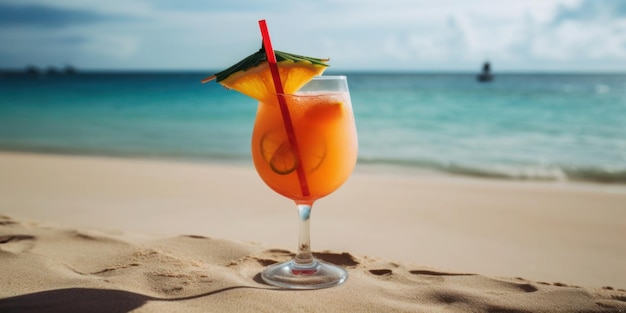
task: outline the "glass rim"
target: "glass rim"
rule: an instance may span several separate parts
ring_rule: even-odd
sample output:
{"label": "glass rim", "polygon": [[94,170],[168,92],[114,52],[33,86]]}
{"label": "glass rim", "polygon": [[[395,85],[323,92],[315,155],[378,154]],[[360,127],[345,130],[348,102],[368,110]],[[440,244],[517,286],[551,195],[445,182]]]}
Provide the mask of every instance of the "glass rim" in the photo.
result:
{"label": "glass rim", "polygon": [[[288,97],[318,97],[321,95],[341,93],[341,91],[329,90],[319,90],[312,94],[305,91],[298,90],[293,93],[272,93],[275,95],[280,95]],[[322,83],[326,81],[335,81],[339,82],[344,81],[347,83],[347,75],[320,75],[318,76],[314,76],[305,86],[312,81],[317,81]]]}
{"label": "glass rim", "polygon": [[318,75],[320,76],[315,76],[311,79],[314,80],[324,80],[341,79],[347,79],[347,76],[345,75]]}
{"label": "glass rim", "polygon": [[293,98],[321,97],[321,96],[334,95],[342,93],[339,91],[320,91],[312,93],[304,92],[297,91],[296,93],[284,93],[276,94],[274,95],[279,95],[288,98],[292,97]]}

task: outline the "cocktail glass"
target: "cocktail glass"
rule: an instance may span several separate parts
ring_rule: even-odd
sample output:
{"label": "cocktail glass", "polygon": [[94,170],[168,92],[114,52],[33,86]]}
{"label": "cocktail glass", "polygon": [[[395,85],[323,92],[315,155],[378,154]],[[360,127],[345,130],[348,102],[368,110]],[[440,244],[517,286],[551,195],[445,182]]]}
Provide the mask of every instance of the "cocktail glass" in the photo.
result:
{"label": "cocktail glass", "polygon": [[291,289],[314,289],[330,287],[343,283],[348,277],[347,271],[341,267],[318,260],[312,255],[309,228],[311,209],[315,201],[333,192],[347,180],[356,165],[358,145],[356,128],[346,76],[319,76],[314,78],[295,94],[277,95],[284,98],[288,108],[288,113],[281,109],[279,101],[259,103],[252,138],[252,155],[255,167],[262,180],[274,191],[294,201],[298,209],[299,225],[299,238],[297,254],[292,260],[268,267],[261,274],[262,279],[268,284]]}

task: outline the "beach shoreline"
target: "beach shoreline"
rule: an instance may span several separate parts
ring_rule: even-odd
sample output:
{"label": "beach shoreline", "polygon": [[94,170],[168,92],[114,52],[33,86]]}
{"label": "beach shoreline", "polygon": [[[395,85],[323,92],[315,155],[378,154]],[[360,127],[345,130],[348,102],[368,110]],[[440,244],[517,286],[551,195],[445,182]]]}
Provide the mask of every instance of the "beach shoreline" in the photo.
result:
{"label": "beach shoreline", "polygon": [[[312,242],[314,251],[348,252],[454,271],[594,287],[626,288],[626,279],[620,269],[626,262],[626,245],[622,240],[626,226],[626,192],[621,186],[592,184],[501,181],[492,179],[473,179],[428,173],[420,175],[365,166],[358,168],[348,182],[334,194],[316,203],[312,220]],[[0,152],[0,214],[21,220],[31,220],[81,228],[142,234],[153,236],[195,235],[264,244],[293,251],[297,235],[295,210],[289,201],[275,194],[261,182],[251,165],[187,162],[125,158]]]}

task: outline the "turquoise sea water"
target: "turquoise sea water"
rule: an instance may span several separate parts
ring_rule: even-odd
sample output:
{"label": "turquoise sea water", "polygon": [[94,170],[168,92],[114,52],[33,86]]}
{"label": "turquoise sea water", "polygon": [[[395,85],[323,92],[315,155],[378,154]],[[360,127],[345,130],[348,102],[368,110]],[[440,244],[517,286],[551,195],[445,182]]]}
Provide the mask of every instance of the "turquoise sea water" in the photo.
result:
{"label": "turquoise sea water", "polygon": [[[381,74],[347,73],[359,136],[359,164],[375,164],[433,170],[461,175],[534,180],[571,180],[626,184],[626,74],[500,74],[491,83],[478,83],[471,74]],[[212,83],[203,85],[198,81],[208,73],[83,73],[76,75],[29,76],[4,74],[0,76],[0,150],[10,150],[222,161],[250,162],[250,138],[256,110],[256,101]]]}

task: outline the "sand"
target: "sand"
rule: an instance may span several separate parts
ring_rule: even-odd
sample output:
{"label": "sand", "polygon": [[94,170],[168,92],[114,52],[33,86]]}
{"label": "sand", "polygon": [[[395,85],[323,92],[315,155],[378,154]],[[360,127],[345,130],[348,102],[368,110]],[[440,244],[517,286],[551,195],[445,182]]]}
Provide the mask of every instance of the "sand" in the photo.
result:
{"label": "sand", "polygon": [[316,203],[312,217],[312,246],[319,258],[347,267],[350,277],[344,285],[315,291],[286,291],[266,285],[258,278],[263,266],[291,258],[296,242],[296,212],[292,203],[268,190],[248,164],[219,164],[2,152],[0,161],[0,312],[425,312],[626,312],[626,187],[564,183],[529,183],[471,179],[359,166],[349,181],[338,192]]}

